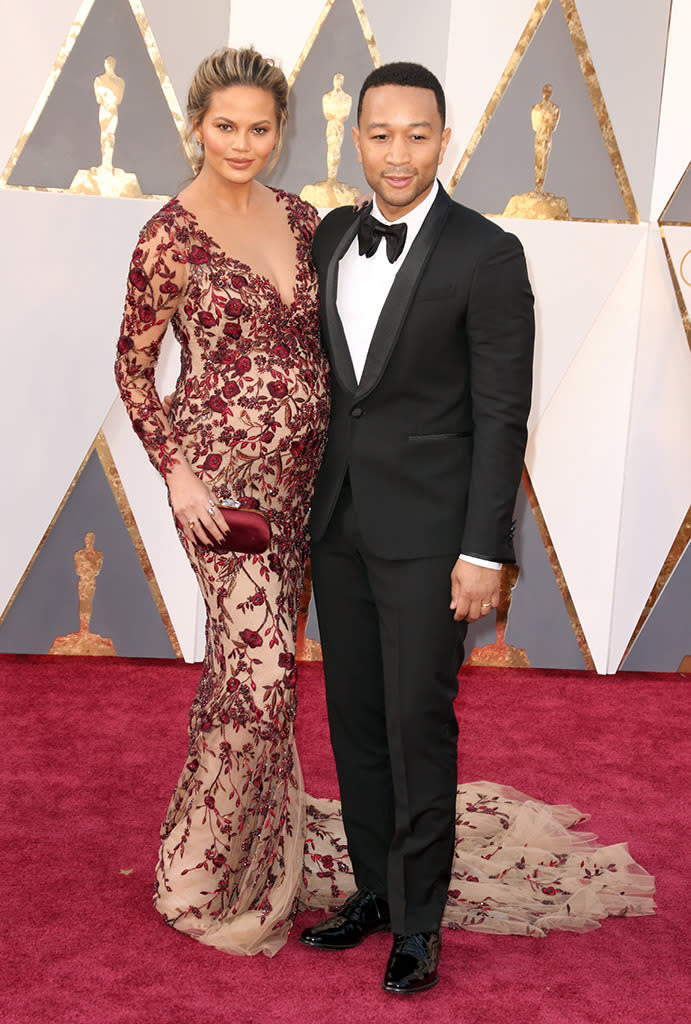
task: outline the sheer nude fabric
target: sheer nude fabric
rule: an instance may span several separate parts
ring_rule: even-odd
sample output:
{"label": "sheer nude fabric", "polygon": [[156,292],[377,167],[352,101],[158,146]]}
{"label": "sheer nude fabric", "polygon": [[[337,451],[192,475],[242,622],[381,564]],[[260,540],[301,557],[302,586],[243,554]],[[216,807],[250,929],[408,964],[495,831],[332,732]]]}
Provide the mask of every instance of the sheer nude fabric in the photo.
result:
{"label": "sheer nude fabric", "polygon": [[[456,841],[451,881],[443,925],[482,932],[545,936],[550,929],[585,931],[595,928],[607,916],[644,915],[654,913],[654,879],[632,859],[625,843],[599,847],[593,834],[572,829],[589,818],[570,805],[548,805],[506,786],[484,781],[460,785],[457,792]],[[304,908],[332,907],[340,901],[332,896],[337,889],[349,894],[353,889],[338,801],[312,801],[307,797],[305,879],[301,898]]]}
{"label": "sheer nude fabric", "polygon": [[[320,342],[316,276],[309,252],[317,219],[314,209],[288,193],[274,191],[296,242],[294,302],[286,306],[273,283],[223,251],[176,198],[170,201],[143,228],[131,262],[116,369],[118,383],[133,424],[156,468],[165,476],[181,452],[199,477],[221,498],[232,496],[248,507],[260,507],[269,517],[272,534],[270,549],[262,555],[220,555],[179,532],[207,606],[206,649],[201,681],[190,712],[188,755],[164,821],[154,903],[168,924],[231,953],[274,953],[285,940],[295,908],[304,844],[304,796],[293,736],[296,701],[295,635],[308,541],[307,524],[314,477],[321,458],[328,415],[328,370]],[[154,386],[155,363],[168,319],[181,347],[181,368],[168,421]]]}

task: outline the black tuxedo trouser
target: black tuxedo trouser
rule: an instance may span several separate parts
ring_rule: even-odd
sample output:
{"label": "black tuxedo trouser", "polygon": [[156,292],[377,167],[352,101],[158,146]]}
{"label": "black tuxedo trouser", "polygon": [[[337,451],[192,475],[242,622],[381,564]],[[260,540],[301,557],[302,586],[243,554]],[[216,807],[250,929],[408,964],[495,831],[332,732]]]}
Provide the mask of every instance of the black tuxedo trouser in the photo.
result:
{"label": "black tuxedo trouser", "polygon": [[393,931],[399,935],[439,929],[447,896],[454,845],[458,726],[453,708],[466,624],[454,622],[450,609],[450,574],[456,555],[406,560],[387,560],[370,555],[363,548],[350,486],[346,480],[328,529],[312,550],[312,576],[323,650],[329,723],[339,782],[348,847],[358,887],[371,890],[389,900]]}

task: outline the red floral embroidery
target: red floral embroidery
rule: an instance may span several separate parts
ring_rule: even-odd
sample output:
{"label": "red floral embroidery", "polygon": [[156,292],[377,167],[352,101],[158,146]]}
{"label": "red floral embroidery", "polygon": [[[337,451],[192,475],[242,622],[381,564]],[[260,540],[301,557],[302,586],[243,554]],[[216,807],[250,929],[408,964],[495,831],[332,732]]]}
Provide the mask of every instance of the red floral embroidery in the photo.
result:
{"label": "red floral embroidery", "polygon": [[[201,931],[247,912],[260,917],[259,932],[281,937],[289,926],[300,876],[298,865],[285,863],[299,797],[292,735],[296,707],[295,630],[307,545],[307,523],[314,476],[321,458],[328,415],[328,371],[320,343],[316,277],[309,252],[317,215],[298,198],[276,191],[276,200],[285,212],[297,246],[295,301],[287,307],[270,281],[223,253],[177,200],[172,200],[145,226],[132,259],[116,367],[117,380],[127,409],[154,465],[165,475],[180,452],[200,478],[222,497],[236,497],[244,507],[260,508],[272,522],[272,548],[262,556],[221,555],[181,537],[207,603],[207,647],[202,677],[191,711],[189,753],[162,828],[163,843],[157,874],[156,905],[170,925]],[[153,380],[162,336],[169,321],[180,345],[181,369],[168,421],[163,413]],[[274,889],[279,891],[287,870],[293,886],[286,903],[274,906]]]}

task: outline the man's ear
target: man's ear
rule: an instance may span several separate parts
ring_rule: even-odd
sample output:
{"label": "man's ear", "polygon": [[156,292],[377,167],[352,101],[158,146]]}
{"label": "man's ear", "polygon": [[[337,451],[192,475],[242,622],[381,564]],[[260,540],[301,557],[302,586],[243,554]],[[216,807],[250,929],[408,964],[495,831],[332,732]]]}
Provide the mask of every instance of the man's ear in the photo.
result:
{"label": "man's ear", "polygon": [[360,135],[358,127],[353,126],[351,130],[352,132],[352,136],[359,162],[362,164],[362,157],[360,145]]}
{"label": "man's ear", "polygon": [[451,127],[445,127],[442,133],[440,152],[438,162],[439,166],[442,162],[450,139],[451,131]]}

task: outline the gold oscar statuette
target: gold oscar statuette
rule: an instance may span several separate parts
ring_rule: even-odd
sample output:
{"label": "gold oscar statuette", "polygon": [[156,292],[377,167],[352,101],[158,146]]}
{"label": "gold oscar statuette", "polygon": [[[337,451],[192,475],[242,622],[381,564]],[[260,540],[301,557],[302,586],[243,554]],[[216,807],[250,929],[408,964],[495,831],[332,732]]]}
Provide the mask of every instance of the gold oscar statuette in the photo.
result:
{"label": "gold oscar statuette", "polygon": [[343,90],[344,75],[338,73],[333,76],[333,89],[323,96],[322,101],[323,112],[326,122],[327,180],[304,186],[300,194],[301,198],[319,208],[331,208],[354,204],[360,196],[360,190],[337,180],[337,176],[344,136],[345,123],[350,115],[353,98]]}
{"label": "gold oscar statuette", "polygon": [[552,143],[552,136],[558,125],[560,114],[560,107],[552,101],[552,85],[546,84],[543,88],[542,100],[533,106],[531,112],[532,127],[535,134],[535,163],[534,167],[535,181],[535,189],[530,192],[512,196],[504,211],[504,216],[518,218],[549,220],[571,220],[566,199],[545,191],[544,186]]}
{"label": "gold oscar statuette", "polygon": [[102,568],[103,554],[95,548],[95,536],[93,532],[87,532],[84,537],[84,547],[74,553],[74,565],[78,580],[79,622],[79,632],[56,638],[50,647],[49,654],[114,656],[116,652],[112,640],[90,632],[90,622],[96,585],[96,578]]}
{"label": "gold oscar statuette", "polygon": [[127,172],[113,165],[113,157],[118,119],[118,108],[123,98],[126,82],[115,72],[116,58],[108,55],[104,62],[104,72],[95,78],[93,84],[95,96],[99,109],[100,144],[102,161],[100,165],[86,170],[82,169],[77,172],[70,187],[70,191],[90,195],[98,195],[112,197],[141,197],[142,193],[135,174]]}
{"label": "gold oscar statuette", "polygon": [[516,565],[504,565],[502,569],[500,588],[500,597],[499,604],[496,610],[496,642],[480,648],[474,648],[466,663],[466,665],[500,667],[530,667],[530,663],[525,650],[506,644],[504,639],[512,597],[512,593],[518,579],[520,568]]}

